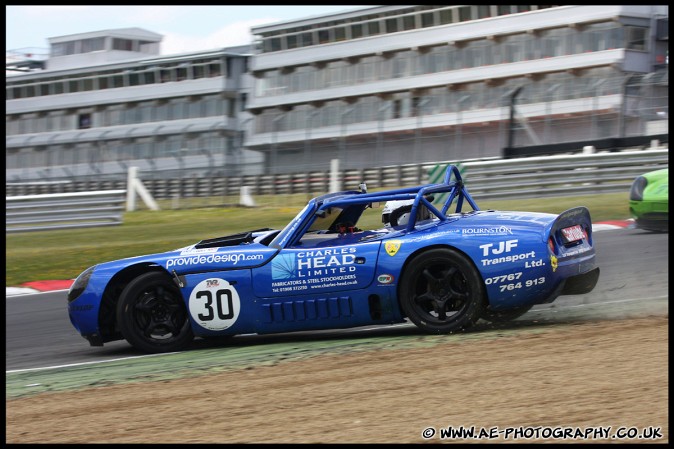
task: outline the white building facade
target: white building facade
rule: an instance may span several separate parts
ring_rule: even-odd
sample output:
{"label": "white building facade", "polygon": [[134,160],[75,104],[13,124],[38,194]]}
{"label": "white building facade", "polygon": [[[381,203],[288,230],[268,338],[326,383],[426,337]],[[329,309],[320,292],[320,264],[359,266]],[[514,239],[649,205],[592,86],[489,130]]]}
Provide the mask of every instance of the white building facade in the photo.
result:
{"label": "white building facade", "polygon": [[27,72],[6,77],[6,178],[11,182],[82,177],[123,177],[131,164],[156,177],[197,177],[304,172],[329,168],[331,159],[340,159],[341,168],[363,168],[425,162],[503,157],[504,148],[663,133],[668,129],[668,5],[459,5],[447,6],[399,5],[357,9],[252,28],[253,45],[160,56],[161,35],[137,28],[100,31],[50,38],[49,58],[12,63]]}
{"label": "white building facade", "polygon": [[245,105],[249,84],[247,69],[249,47],[245,46],[167,56],[159,56],[160,35],[141,29],[122,29],[79,34],[49,39],[51,48],[45,69],[6,77],[6,172],[8,181],[33,180],[89,176],[100,177],[124,177],[129,165],[137,166],[146,173],[160,173],[184,176],[225,175],[247,169],[240,162],[247,157],[251,166],[260,166],[257,154],[245,155],[241,145],[240,120],[247,115]]}
{"label": "white building facade", "polygon": [[[527,145],[589,140],[643,132],[644,117],[630,118],[625,110],[626,86],[637,81],[639,76],[666,68],[668,6],[461,5],[457,6],[384,6],[252,28],[258,42],[250,67],[255,82],[249,107],[255,118],[246,146],[266,153],[269,171],[292,171],[300,160],[306,167],[323,167],[331,158],[339,158],[344,168],[370,167],[441,160],[460,160],[502,156],[502,149],[510,144]],[[509,120],[511,99],[515,104],[515,125],[512,134]],[[656,108],[666,110],[666,97]]]}

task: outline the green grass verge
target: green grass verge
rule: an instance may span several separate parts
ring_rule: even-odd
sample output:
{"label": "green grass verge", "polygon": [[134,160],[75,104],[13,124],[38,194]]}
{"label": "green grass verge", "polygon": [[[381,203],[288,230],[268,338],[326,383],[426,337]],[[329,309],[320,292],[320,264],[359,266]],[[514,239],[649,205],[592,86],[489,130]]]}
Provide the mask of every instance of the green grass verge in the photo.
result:
{"label": "green grass verge", "polygon": [[[264,227],[281,228],[302,208],[307,199],[305,194],[254,198],[261,207],[253,209],[232,207],[198,208],[171,210],[170,201],[160,203],[161,211],[141,210],[124,214],[123,224],[119,226],[6,234],[6,286],[17,286],[28,281],[59,279],[72,279],[89,266],[111,260],[171,250],[194,243],[201,240]],[[575,206],[585,206],[589,208],[594,222],[629,218],[628,203],[628,192],[596,195],[517,200],[495,200],[477,201],[481,209],[490,209],[558,213]],[[198,207],[200,203],[187,204],[187,200],[182,200],[181,207]]]}

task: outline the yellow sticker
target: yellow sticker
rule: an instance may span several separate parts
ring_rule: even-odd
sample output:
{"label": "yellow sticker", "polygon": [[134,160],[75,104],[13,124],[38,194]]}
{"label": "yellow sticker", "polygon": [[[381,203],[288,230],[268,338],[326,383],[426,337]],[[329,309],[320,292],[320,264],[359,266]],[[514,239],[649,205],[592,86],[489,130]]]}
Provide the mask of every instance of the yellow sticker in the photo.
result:
{"label": "yellow sticker", "polygon": [[401,246],[402,241],[398,240],[393,240],[385,242],[385,249],[388,255],[393,256],[397,253]]}
{"label": "yellow sticker", "polygon": [[558,266],[558,261],[555,255],[551,255],[550,257],[552,270],[555,272]]}

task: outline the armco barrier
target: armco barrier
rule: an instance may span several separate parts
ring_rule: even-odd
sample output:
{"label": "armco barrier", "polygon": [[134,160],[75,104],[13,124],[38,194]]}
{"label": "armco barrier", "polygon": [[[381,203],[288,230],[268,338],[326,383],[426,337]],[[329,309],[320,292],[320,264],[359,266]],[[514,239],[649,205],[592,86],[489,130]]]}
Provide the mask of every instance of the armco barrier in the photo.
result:
{"label": "armco barrier", "polygon": [[52,194],[10,196],[6,197],[6,233],[32,231],[117,225],[122,224],[122,216],[126,199],[126,190],[106,190],[100,191]]}
{"label": "armco barrier", "polygon": [[[428,174],[435,168],[443,175],[446,164],[461,164],[464,180],[472,196],[477,199],[508,197],[512,195],[522,198],[628,191],[632,182],[639,174],[668,166],[668,149],[652,149],[538,157],[461,161],[452,160],[392,166],[341,170],[340,174],[343,188],[347,190],[357,189],[360,182],[366,182],[369,189],[404,187],[434,182]],[[223,177],[148,179],[143,181],[151,195],[156,199],[238,195],[242,186],[249,186],[251,195],[265,195],[303,193],[317,196],[328,192],[330,187],[330,170],[305,173],[266,175],[250,175],[235,177]],[[95,180],[81,181],[73,180],[70,184],[30,186],[15,184],[7,184],[7,195],[24,195],[28,193],[41,192],[101,190],[110,185],[111,181]],[[125,185],[125,181],[116,181],[114,186]]]}

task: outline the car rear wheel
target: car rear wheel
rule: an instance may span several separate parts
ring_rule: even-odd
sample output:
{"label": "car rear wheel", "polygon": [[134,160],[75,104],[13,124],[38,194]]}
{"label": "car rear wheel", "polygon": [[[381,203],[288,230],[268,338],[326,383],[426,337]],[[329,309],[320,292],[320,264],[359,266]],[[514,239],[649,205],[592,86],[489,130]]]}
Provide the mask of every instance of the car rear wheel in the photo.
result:
{"label": "car rear wheel", "polygon": [[150,353],[172,352],[182,349],[194,338],[184,300],[179,289],[167,275],[157,272],[150,272],[137,277],[128,284],[121,293],[117,308],[117,319],[118,325],[125,339],[133,346],[140,350]]}
{"label": "car rear wheel", "polygon": [[502,310],[494,311],[487,307],[483,312],[481,318],[493,323],[501,323],[511,321],[523,315],[529,311],[534,305],[529,305],[527,306],[519,307],[514,309]]}
{"label": "car rear wheel", "polygon": [[446,248],[439,248],[426,251],[412,259],[406,269],[400,285],[400,301],[403,311],[412,322],[425,331],[433,334],[448,333],[468,329],[478,320],[484,308],[485,294],[481,279],[475,267],[467,257],[454,250]]}

